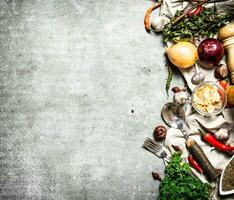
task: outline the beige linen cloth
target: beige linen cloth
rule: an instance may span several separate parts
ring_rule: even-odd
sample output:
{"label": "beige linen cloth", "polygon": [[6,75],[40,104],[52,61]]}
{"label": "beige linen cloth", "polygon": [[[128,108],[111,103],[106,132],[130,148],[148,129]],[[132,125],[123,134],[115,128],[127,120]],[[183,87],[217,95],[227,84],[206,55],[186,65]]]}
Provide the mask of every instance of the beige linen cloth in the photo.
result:
{"label": "beige linen cloth", "polygon": [[[218,116],[209,117],[204,117],[194,112],[190,112],[190,108],[188,108],[187,117],[189,128],[188,132],[193,139],[201,146],[208,158],[215,168],[223,169],[225,165],[231,157],[225,154],[214,149],[209,144],[205,143],[201,140],[201,136],[197,134],[199,126],[195,120],[195,119],[202,123],[206,128],[213,132],[217,131],[221,128],[226,127],[230,129],[230,138],[227,143],[234,145],[234,130],[233,126],[234,122],[234,108],[230,109],[225,109],[222,114]],[[182,134],[178,129],[169,128],[165,142],[165,146],[173,153],[174,151],[171,145],[178,145],[183,151],[183,158],[187,160],[188,154],[185,145],[185,140],[182,136]],[[175,14],[176,10],[181,10],[185,8],[189,3],[176,0],[162,0],[162,3],[160,13],[161,18],[166,18],[167,20]],[[195,69],[191,68],[184,70],[180,70],[185,79],[191,92],[196,86],[191,83],[191,77],[195,74]],[[230,12],[234,12],[234,1],[228,1],[226,2],[216,3],[217,9],[221,11],[224,9]],[[201,72],[205,74],[205,81],[216,81],[213,70],[207,70],[197,65],[197,69]],[[206,180],[204,176],[200,174],[195,170],[193,170],[196,175],[203,181],[205,182]],[[217,188],[216,191],[216,195],[213,196],[212,199],[220,199],[217,194]],[[214,6],[214,3],[209,3],[208,7]],[[166,45],[170,46],[170,42]],[[225,63],[225,60],[221,61]],[[223,196],[222,199],[226,199]],[[234,199],[229,197],[228,199]]]}

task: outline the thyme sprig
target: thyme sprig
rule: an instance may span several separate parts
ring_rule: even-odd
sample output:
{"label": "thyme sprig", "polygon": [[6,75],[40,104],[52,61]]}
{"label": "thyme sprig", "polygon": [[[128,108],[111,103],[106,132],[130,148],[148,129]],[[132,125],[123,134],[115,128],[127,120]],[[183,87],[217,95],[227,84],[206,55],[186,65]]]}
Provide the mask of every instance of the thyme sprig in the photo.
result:
{"label": "thyme sprig", "polygon": [[220,27],[224,26],[225,25],[229,22],[230,18],[230,16],[224,13],[219,13],[214,9],[210,8],[206,8],[204,7],[202,11],[197,15],[194,15],[189,17],[185,17],[175,24],[173,23],[175,19],[182,15],[183,11],[177,11],[175,15],[171,20],[164,28],[163,32],[163,36],[164,42],[172,41],[173,42],[177,42],[183,40],[189,40],[194,38],[205,37],[211,37],[212,34],[217,33]]}

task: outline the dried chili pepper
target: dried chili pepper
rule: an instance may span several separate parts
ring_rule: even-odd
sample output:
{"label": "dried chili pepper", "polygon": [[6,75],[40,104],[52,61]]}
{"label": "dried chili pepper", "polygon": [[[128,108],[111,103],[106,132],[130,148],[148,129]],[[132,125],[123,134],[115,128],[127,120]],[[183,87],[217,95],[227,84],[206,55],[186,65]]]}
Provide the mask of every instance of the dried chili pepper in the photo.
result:
{"label": "dried chili pepper", "polygon": [[150,20],[150,16],[153,10],[154,10],[160,6],[161,6],[161,3],[159,2],[157,3],[156,3],[147,10],[144,18],[144,22],[145,28],[147,32],[150,32],[150,27],[151,25]]}
{"label": "dried chili pepper", "polygon": [[219,141],[210,133],[205,133],[199,129],[200,134],[201,132],[202,139],[214,147],[222,151],[234,151],[234,146],[227,145]]}
{"label": "dried chili pepper", "polygon": [[188,161],[190,165],[194,167],[195,169],[201,173],[203,173],[203,170],[202,169],[194,159],[192,155],[189,155],[188,157]]}
{"label": "dried chili pepper", "polygon": [[193,10],[187,14],[188,16],[197,15],[201,12],[203,8],[202,5],[198,5],[196,9],[194,10]]}
{"label": "dried chili pepper", "polygon": [[201,6],[208,2],[210,0],[205,0],[201,2],[200,2],[193,6],[189,9],[183,12],[183,14],[182,14],[175,19],[172,23],[172,25],[176,24],[176,23],[186,16],[195,9],[199,6]]}

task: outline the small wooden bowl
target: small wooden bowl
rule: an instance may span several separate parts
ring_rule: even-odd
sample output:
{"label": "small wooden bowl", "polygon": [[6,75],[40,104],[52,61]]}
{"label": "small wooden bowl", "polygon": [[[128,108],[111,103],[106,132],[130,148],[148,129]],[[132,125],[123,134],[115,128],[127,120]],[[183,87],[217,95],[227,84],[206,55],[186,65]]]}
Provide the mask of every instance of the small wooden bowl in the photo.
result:
{"label": "small wooden bowl", "polygon": [[229,195],[234,193],[234,189],[227,191],[223,191],[222,185],[224,173],[226,168],[229,164],[234,158],[234,154],[232,157],[228,162],[222,172],[219,185],[219,191],[221,195]]}

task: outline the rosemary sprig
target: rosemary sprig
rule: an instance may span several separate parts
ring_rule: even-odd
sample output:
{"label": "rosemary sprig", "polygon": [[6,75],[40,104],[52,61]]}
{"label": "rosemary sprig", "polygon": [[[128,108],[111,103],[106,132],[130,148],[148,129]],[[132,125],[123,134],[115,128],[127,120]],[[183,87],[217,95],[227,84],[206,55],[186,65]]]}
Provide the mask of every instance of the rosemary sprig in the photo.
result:
{"label": "rosemary sprig", "polygon": [[168,70],[168,74],[166,84],[166,89],[167,95],[169,95],[169,91],[171,83],[173,76],[173,71],[170,66],[171,65],[166,64],[166,66]]}
{"label": "rosemary sprig", "polygon": [[215,10],[211,8],[206,8],[204,7],[202,11],[197,15],[194,15],[190,17],[185,17],[179,21],[175,24],[174,25],[174,21],[179,18],[178,17],[182,15],[183,11],[178,11],[168,24],[165,27],[163,31],[163,38],[165,42],[169,41],[176,42],[183,40],[189,40],[194,38],[205,37],[210,37],[213,33],[217,33],[218,29],[228,23],[230,19],[230,16],[226,14],[222,13],[222,14],[219,13]]}

